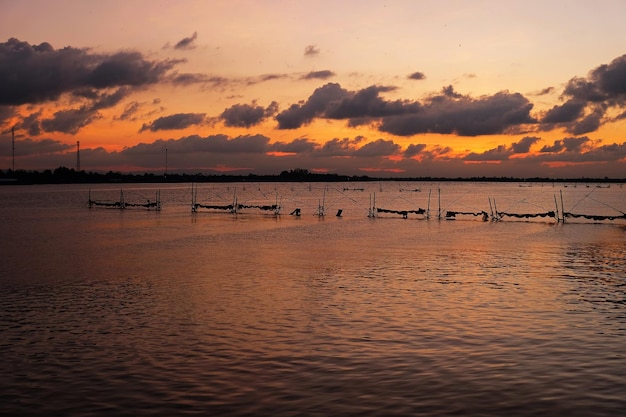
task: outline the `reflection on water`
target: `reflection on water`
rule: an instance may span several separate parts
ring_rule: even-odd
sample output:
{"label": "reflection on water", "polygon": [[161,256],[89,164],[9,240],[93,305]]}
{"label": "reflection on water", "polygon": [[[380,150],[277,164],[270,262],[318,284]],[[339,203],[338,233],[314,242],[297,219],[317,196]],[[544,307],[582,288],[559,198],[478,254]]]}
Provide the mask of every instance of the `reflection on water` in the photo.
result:
{"label": "reflection on water", "polygon": [[[2,236],[12,236],[3,243],[4,259],[0,269],[1,350],[0,413],[8,415],[239,415],[529,415],[616,416],[626,407],[626,361],[623,351],[626,329],[625,285],[626,229],[620,224],[557,224],[546,222],[494,222],[403,219],[392,216],[374,219],[352,213],[349,204],[369,198],[352,194],[341,203],[345,217],[274,217],[250,213],[233,217],[227,214],[190,215],[186,188],[172,190],[162,213],[87,209],[79,205],[84,194],[69,186],[59,191],[37,187],[18,198],[12,193],[2,204]],[[317,206],[318,194],[289,185],[300,206]],[[50,194],[55,196],[49,207],[25,210],[6,201],[40,201]],[[472,188],[454,191],[477,205]],[[378,198],[399,204],[398,191]],[[493,188],[500,201],[508,197],[503,188]]]}

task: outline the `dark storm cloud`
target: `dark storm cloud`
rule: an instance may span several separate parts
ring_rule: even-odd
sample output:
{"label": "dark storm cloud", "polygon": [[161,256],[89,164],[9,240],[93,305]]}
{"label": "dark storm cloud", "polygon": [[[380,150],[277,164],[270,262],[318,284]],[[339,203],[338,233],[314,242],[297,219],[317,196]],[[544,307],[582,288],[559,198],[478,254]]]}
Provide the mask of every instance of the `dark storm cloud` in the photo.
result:
{"label": "dark storm cloud", "polygon": [[20,140],[16,140],[15,147],[15,155],[19,157],[23,156],[47,154],[62,152],[73,149],[73,145],[66,144],[50,139],[39,140],[35,141],[28,138]]}
{"label": "dark storm cloud", "polygon": [[309,123],[316,117],[335,119],[347,119],[356,120],[358,124],[363,124],[368,119],[419,111],[419,103],[399,101],[389,102],[380,97],[379,93],[393,91],[396,87],[372,86],[356,92],[346,90],[336,83],[329,83],[315,90],[305,103],[293,105],[276,116],[280,129],[294,129]]}
{"label": "dark storm cloud", "polygon": [[534,144],[541,140],[539,137],[530,137],[528,136],[523,138],[518,142],[512,144],[511,147],[512,153],[517,154],[527,153],[530,151],[530,147]]}
{"label": "dark storm cloud", "polygon": [[4,106],[0,105],[0,126],[6,121],[7,121],[15,115],[15,109],[9,106]]}
{"label": "dark storm cloud", "polygon": [[295,153],[310,153],[314,151],[319,145],[312,141],[306,138],[297,138],[292,141],[287,143],[283,142],[277,142],[271,145],[272,151],[280,152]]}
{"label": "dark storm cloud", "polygon": [[73,97],[82,98],[89,100],[96,100],[99,96],[98,90],[93,88],[83,88],[72,91],[71,94]]}
{"label": "dark storm cloud", "polygon": [[174,49],[183,50],[188,50],[193,49],[197,46],[194,43],[197,38],[197,32],[193,32],[192,36],[184,38],[177,43],[174,47]]}
{"label": "dark storm cloud", "polygon": [[615,59],[609,64],[602,65],[590,72],[587,78],[576,77],[570,80],[565,88],[564,95],[590,102],[608,101],[616,104],[623,105],[626,103],[626,54]]}
{"label": "dark storm cloud", "polygon": [[598,161],[618,161],[623,160],[626,156],[626,141],[621,144],[613,143],[613,144],[601,146],[587,153],[593,155],[593,160]]}
{"label": "dark storm cloud", "polygon": [[42,132],[40,121],[41,112],[36,112],[23,118],[21,122],[15,127],[21,129],[22,129],[27,131],[29,135],[34,136],[39,136]]}
{"label": "dark storm cloud", "polygon": [[103,109],[112,107],[116,105],[129,95],[130,91],[128,88],[122,87],[111,93],[103,93],[94,98],[94,102],[91,106],[91,110],[95,111]]}
{"label": "dark storm cloud", "polygon": [[603,115],[603,111],[597,111],[593,113],[586,116],[578,122],[574,123],[566,129],[568,132],[575,135],[579,135],[596,131],[600,127]]}
{"label": "dark storm cloud", "polygon": [[347,156],[351,154],[355,148],[356,144],[360,143],[363,139],[362,137],[358,137],[354,139],[344,138],[343,139],[335,138],[331,140],[325,142],[316,152],[317,156],[336,157]]}
{"label": "dark storm cloud", "polygon": [[138,112],[141,106],[142,105],[138,102],[134,101],[129,103],[125,106],[123,113],[117,118],[120,120],[132,120],[134,115]]}
{"label": "dark storm cloud", "polygon": [[174,151],[183,152],[198,152],[221,153],[253,153],[255,154],[267,152],[268,148],[269,138],[262,135],[249,135],[241,136],[230,139],[225,135],[212,135],[208,137],[192,136],[183,138],[173,143],[171,147]]}
{"label": "dark storm cloud", "polygon": [[[620,163],[626,156],[626,142],[620,144],[616,143],[606,145],[596,146],[586,137],[580,138],[569,138],[555,141],[553,146],[548,147],[545,153],[542,148],[541,154],[527,158],[526,161],[530,163],[560,162],[577,163],[602,163],[597,166],[604,166],[608,163],[615,162]],[[621,177],[623,172],[623,162],[621,162],[621,172],[618,177]]]}
{"label": "dark storm cloud", "polygon": [[424,74],[421,72],[415,72],[411,74],[406,78],[413,80],[423,80],[426,78]]}
{"label": "dark storm cloud", "polygon": [[419,154],[425,150],[427,146],[426,144],[410,144],[403,153],[405,157],[409,158],[415,156]]}
{"label": "dark storm cloud", "polygon": [[340,84],[330,83],[316,89],[306,102],[302,104],[293,104],[286,110],[280,113],[276,117],[280,129],[295,129],[311,122],[314,118],[323,114],[328,103],[335,102],[349,95],[349,92],[341,88]]}
{"label": "dark storm cloud", "polygon": [[[126,88],[122,87],[111,93],[102,93],[88,94],[89,98],[94,101],[88,105],[84,105],[76,109],[66,109],[55,112],[51,118],[40,120],[40,125],[43,130],[49,132],[59,132],[71,134],[76,134],[80,129],[101,117],[99,110],[109,108],[119,103],[130,91]],[[39,124],[36,124],[31,115],[31,119],[23,123],[30,126],[29,132],[34,135],[39,134]]]}
{"label": "dark storm cloud", "polygon": [[202,124],[205,120],[205,113],[178,113],[180,114],[175,114],[158,118],[149,124],[144,124],[140,130],[140,132],[148,130],[152,131],[167,130],[174,130],[183,129],[193,125],[197,125]]}
{"label": "dark storm cloud", "polygon": [[606,111],[610,108],[626,108],[626,54],[615,59],[609,64],[602,65],[594,69],[585,77],[574,77],[567,84],[561,96],[569,101],[561,106],[556,106],[546,113],[543,122],[549,124],[543,129],[552,128],[549,123],[556,123],[563,127],[570,133],[578,135],[595,131],[605,122],[611,120],[605,120]]}
{"label": "dark storm cloud", "polygon": [[304,54],[306,56],[314,56],[319,54],[320,52],[320,50],[314,45],[309,45],[305,47]]}
{"label": "dark storm cloud", "polygon": [[41,126],[44,131],[49,132],[59,132],[71,134],[75,134],[83,127],[100,118],[99,114],[87,107],[82,107],[78,109],[70,109],[58,111],[54,113],[52,118],[45,119],[41,120]]}
{"label": "dark storm cloud", "polygon": [[87,80],[88,84],[98,88],[103,88],[119,86],[141,86],[150,84],[154,84],[162,80],[165,73],[174,67],[174,65],[184,61],[177,61],[173,60],[158,62],[153,62],[145,60],[141,54],[137,52],[120,52],[118,53],[105,57],[88,73]]}
{"label": "dark storm cloud", "polygon": [[537,137],[524,137],[518,142],[513,143],[511,146],[501,145],[482,153],[476,153],[472,152],[462,159],[469,161],[504,161],[509,159],[513,154],[524,154],[529,152],[532,145],[541,140]]}
{"label": "dark storm cloud", "polygon": [[332,77],[336,75],[335,73],[329,70],[322,70],[318,71],[312,71],[302,76],[301,79],[308,80],[315,79],[319,79],[324,80]]}
{"label": "dark storm cloud", "polygon": [[395,91],[395,87],[375,86],[370,86],[355,93],[351,92],[348,96],[342,99],[328,104],[325,114],[325,117],[333,119],[381,118],[382,117],[412,113],[419,111],[420,107],[418,103],[410,103],[398,100],[392,102],[386,101],[378,95],[381,93]]}
{"label": "dark storm cloud", "polygon": [[533,123],[534,119],[529,115],[533,105],[524,97],[518,93],[499,92],[491,96],[484,96],[476,99],[456,93],[450,86],[442,90],[442,94],[430,98],[424,102],[419,112],[384,118],[379,130],[401,136],[408,136],[425,133],[456,134],[462,136],[472,136],[504,133],[509,129],[522,124]]}
{"label": "dark storm cloud", "polygon": [[425,133],[457,134],[463,136],[472,136],[503,133],[520,125],[536,122],[529,114],[533,106],[525,97],[517,93],[500,92],[490,96],[486,96],[475,99],[458,93],[450,86],[443,88],[440,94],[429,97],[424,102],[396,100],[388,101],[380,97],[380,93],[393,91],[396,87],[371,86],[355,92],[343,89],[339,84],[330,83],[315,90],[306,102],[292,105],[276,116],[280,129],[294,129],[309,123],[316,117],[331,119],[348,119],[351,126],[363,124],[373,120],[381,120],[379,130],[401,136],[408,136]]}
{"label": "dark storm cloud", "polygon": [[571,137],[565,138],[561,140],[555,140],[552,146],[545,145],[540,151],[542,153],[549,153],[572,152],[581,152],[584,146],[592,141],[586,136],[582,137]]}
{"label": "dark storm cloud", "polygon": [[378,140],[364,144],[363,146],[354,151],[353,155],[359,157],[375,157],[388,156],[397,154],[400,150],[400,146],[389,140],[378,139]]}
{"label": "dark storm cloud", "polygon": [[258,124],[267,118],[273,116],[276,112],[278,108],[278,103],[273,102],[266,108],[264,108],[255,104],[237,104],[225,109],[219,118],[224,121],[225,126],[234,127],[243,127],[248,128]]}
{"label": "dark storm cloud", "polygon": [[476,153],[472,152],[462,159],[469,161],[501,161],[508,160],[512,153],[511,149],[502,144],[497,147],[489,150],[482,153]]}
{"label": "dark storm cloud", "polygon": [[307,138],[297,138],[289,142],[280,142],[270,143],[270,138],[263,135],[244,135],[231,138],[225,135],[213,135],[206,137],[194,135],[178,139],[158,140],[152,143],[141,143],[125,149],[123,153],[137,159],[148,156],[161,155],[166,147],[173,154],[183,155],[204,153],[214,155],[218,154],[222,155],[222,160],[227,161],[223,158],[233,158],[231,164],[240,155],[247,154],[262,155],[274,152],[279,152],[316,158],[354,157],[361,158],[375,158],[399,154],[400,146],[389,140],[381,139],[361,145],[365,139],[361,137],[330,140],[321,145]]}
{"label": "dark storm cloud", "polygon": [[547,111],[542,121],[544,123],[565,123],[575,120],[581,116],[586,105],[584,101],[572,99],[561,105],[556,105]]}
{"label": "dark storm cloud", "polygon": [[138,52],[122,52],[109,55],[91,53],[87,50],[68,47],[56,50],[48,43],[34,45],[12,38],[0,45],[0,89],[3,93],[0,97],[0,105],[19,105],[29,103],[38,103],[59,98],[61,94],[87,88],[94,88],[98,89],[123,86],[140,86],[158,82],[178,61],[148,61]]}
{"label": "dark storm cloud", "polygon": [[[167,141],[167,147],[174,152],[183,153],[195,153],[199,152],[212,153],[233,154],[244,153],[261,154],[270,151],[269,142],[269,138],[262,135],[247,135],[230,138],[225,135],[213,135],[206,137],[202,137],[194,135],[175,140]],[[145,145],[149,147],[155,147],[158,149],[163,149],[165,143],[158,141],[153,144]]]}

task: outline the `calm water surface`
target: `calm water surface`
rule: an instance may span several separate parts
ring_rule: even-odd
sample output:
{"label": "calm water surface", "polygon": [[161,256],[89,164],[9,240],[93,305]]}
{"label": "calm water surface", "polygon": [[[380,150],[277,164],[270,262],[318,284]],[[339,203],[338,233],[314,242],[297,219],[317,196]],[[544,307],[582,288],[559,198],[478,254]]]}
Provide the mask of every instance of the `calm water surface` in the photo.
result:
{"label": "calm water surface", "polygon": [[[284,213],[278,217],[252,208],[236,214],[206,210],[192,214],[190,184],[123,185],[125,201],[145,202],[161,191],[163,211],[87,209],[89,185],[0,187],[0,335],[0,415],[36,416],[269,415],[277,416],[365,415],[370,416],[617,416],[626,408],[626,221],[558,223],[548,217],[483,223],[478,216],[459,216],[456,221],[437,220],[438,211],[490,211],[490,202],[503,212],[538,213],[562,207],[576,213],[614,215],[626,210],[626,189],[614,184],[609,188],[544,184],[405,183],[299,184],[199,184],[197,200],[204,204],[250,204],[282,204]],[[373,220],[366,215],[373,199],[377,206],[393,210],[430,209],[431,216],[383,214]],[[121,195],[119,186],[92,185],[92,199],[115,201]],[[324,204],[325,218],[313,215]],[[287,215],[296,208],[303,210],[300,217]]]}

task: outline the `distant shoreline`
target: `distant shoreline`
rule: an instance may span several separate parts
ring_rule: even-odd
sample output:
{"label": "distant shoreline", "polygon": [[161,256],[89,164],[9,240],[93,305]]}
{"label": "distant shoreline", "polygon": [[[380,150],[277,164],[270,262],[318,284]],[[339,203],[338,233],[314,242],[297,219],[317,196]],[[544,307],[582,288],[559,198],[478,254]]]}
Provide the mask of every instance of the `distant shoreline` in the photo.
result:
{"label": "distant shoreline", "polygon": [[63,167],[59,167],[53,171],[47,170],[42,172],[21,170],[11,171],[0,170],[0,185],[70,184],[91,183],[95,184],[102,183],[184,183],[265,182],[367,182],[376,181],[423,182],[427,181],[440,182],[510,182],[543,183],[626,183],[626,178],[553,178],[537,177],[529,178],[507,177],[384,177],[357,176],[313,173],[303,169],[284,171],[277,175],[258,175],[254,174],[242,175],[220,174],[181,174],[177,173],[163,174],[144,173],[140,174],[115,172],[101,173],[81,171],[77,171]]}

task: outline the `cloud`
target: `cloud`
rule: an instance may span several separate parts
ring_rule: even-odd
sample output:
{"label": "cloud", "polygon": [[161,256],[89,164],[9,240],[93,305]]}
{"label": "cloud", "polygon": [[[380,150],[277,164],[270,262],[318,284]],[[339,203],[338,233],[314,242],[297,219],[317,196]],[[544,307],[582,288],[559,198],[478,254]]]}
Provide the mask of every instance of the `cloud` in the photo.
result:
{"label": "cloud", "polygon": [[381,121],[378,130],[400,136],[409,136],[424,133],[457,134],[461,136],[471,136],[503,133],[520,125],[537,122],[529,115],[533,105],[519,93],[500,92],[490,96],[485,96],[475,99],[455,92],[452,86],[444,87],[440,94],[431,96],[423,102],[402,100],[390,101],[380,97],[380,93],[394,91],[396,87],[373,86],[357,91],[349,91],[342,88],[338,83],[329,83],[315,90],[304,103],[294,104],[276,116],[279,129],[294,129],[310,123],[314,118],[341,119],[349,120],[348,126],[355,126],[374,121]]}
{"label": "cloud", "polygon": [[277,142],[271,145],[271,149],[276,152],[295,153],[311,153],[320,146],[309,139],[305,138],[297,138],[290,142]]}
{"label": "cloud", "polygon": [[347,91],[341,88],[340,84],[330,83],[316,89],[306,102],[302,104],[293,104],[286,110],[278,114],[276,118],[279,124],[279,129],[293,129],[301,127],[302,125],[310,123],[315,117],[323,114],[328,103],[339,100],[349,95]]}
{"label": "cloud", "polygon": [[120,86],[140,86],[154,84],[162,80],[164,74],[172,68],[177,63],[183,61],[173,61],[151,62],[144,59],[142,55],[138,52],[121,52],[105,57],[87,74],[87,79],[88,85],[98,88],[104,88]]}
{"label": "cloud", "polygon": [[376,86],[371,86],[356,92],[351,92],[345,97],[338,101],[329,103],[326,110],[325,117],[333,119],[377,118],[416,112],[421,108],[418,103],[411,103],[398,100],[392,102],[386,101],[379,96],[380,93],[394,91],[396,87]]}
{"label": "cloud", "polygon": [[544,123],[566,123],[575,120],[581,116],[586,105],[584,101],[573,99],[571,99],[561,105],[556,105],[547,111],[542,121]]}
{"label": "cloud", "polygon": [[529,136],[523,138],[518,142],[512,144],[511,149],[512,153],[517,154],[521,154],[530,152],[530,147],[541,140],[539,137],[527,137]]}
{"label": "cloud", "polygon": [[214,87],[221,86],[228,84],[231,81],[227,78],[218,76],[210,76],[205,74],[193,73],[174,73],[169,78],[173,85],[180,85],[184,86],[196,84],[204,84],[214,86]]}
{"label": "cloud", "polygon": [[335,73],[329,70],[323,70],[319,71],[312,71],[302,76],[301,79],[307,80],[314,79],[320,79],[324,80],[332,77],[335,76]]}
{"label": "cloud", "polygon": [[253,77],[247,77],[242,80],[233,80],[234,83],[243,83],[248,86],[271,81],[289,78],[290,76],[286,74],[264,74],[259,76]]}
{"label": "cloud", "polygon": [[378,139],[378,140],[372,142],[368,142],[358,149],[353,153],[354,156],[363,157],[373,157],[388,156],[397,154],[400,150],[400,146],[389,140]]}
{"label": "cloud", "polygon": [[524,137],[518,142],[513,143],[509,146],[503,145],[499,145],[495,148],[493,148],[482,153],[475,153],[473,152],[465,156],[463,159],[467,161],[504,161],[509,159],[513,154],[524,154],[529,152],[532,145],[541,140],[539,137]]}
{"label": "cloud", "polygon": [[127,104],[122,113],[118,118],[120,120],[133,120],[133,116],[138,113],[139,110],[141,106],[140,102],[134,101]]}
{"label": "cloud", "polygon": [[[29,138],[19,139],[16,138],[15,145],[15,156],[20,157],[38,155],[46,156],[51,154],[68,151],[74,149],[74,145],[69,145],[52,139],[34,140]],[[11,146],[10,141],[3,141],[0,148],[3,154],[12,153],[8,146]],[[6,150],[1,148],[6,147]]]}
{"label": "cloud", "polygon": [[2,125],[6,123],[8,124],[12,118],[16,113],[14,108],[7,106],[1,106],[0,104],[0,127],[2,127]]}
{"label": "cloud", "polygon": [[626,157],[626,142],[619,144],[615,143],[606,145],[597,146],[587,137],[580,138],[567,138],[560,140],[556,140],[553,145],[544,147],[539,155],[533,156],[527,158],[527,163],[551,163],[555,162],[562,163],[575,164],[584,163],[586,172],[591,168],[590,163],[595,163],[597,168],[609,166],[613,163],[617,169],[615,178],[622,178],[624,170],[624,161]]}
{"label": "cloud", "polygon": [[[169,151],[169,166],[171,170],[178,170],[217,173],[227,170],[238,173],[273,174],[296,167],[352,175],[376,172],[383,176],[391,175],[446,177],[451,178],[462,176],[527,176],[530,171],[535,176],[580,178],[580,164],[585,164],[585,176],[601,178],[606,177],[619,178],[623,176],[626,154],[626,143],[601,145],[585,137],[573,137],[555,141],[559,152],[546,152],[510,157],[517,153],[526,153],[540,138],[526,137],[511,145],[500,145],[481,154],[468,155],[464,158],[458,157],[450,147],[437,145],[411,144],[403,152],[395,141],[381,139],[371,142],[360,136],[352,138],[336,138],[322,143],[306,138],[298,138],[291,141],[270,143],[270,138],[263,135],[245,135],[234,137],[219,134],[206,137],[195,135],[172,139],[161,139],[128,147],[121,151],[107,151],[101,148],[90,148],[81,141],[81,165],[84,169],[106,171],[116,167],[146,172],[163,172],[165,148]],[[15,147],[19,154],[18,166],[27,165],[36,169],[52,169],[75,161],[75,146],[47,139],[42,141],[18,140]],[[0,163],[10,163],[10,140],[0,140]],[[498,161],[498,164],[463,164],[469,162]],[[404,158],[389,158],[390,154]]]}
{"label": "cloud", "polygon": [[26,130],[30,136],[38,136],[42,133],[40,121],[41,112],[35,112],[23,118],[21,122],[15,127]]}
{"label": "cloud", "polygon": [[403,153],[405,157],[410,158],[419,154],[425,150],[427,146],[426,144],[410,144]]}
{"label": "cloud", "polygon": [[543,89],[538,91],[532,92],[531,95],[537,96],[541,96],[550,94],[554,92],[555,88],[553,87],[547,87]]}
{"label": "cloud", "polygon": [[304,54],[306,56],[315,56],[319,54],[320,52],[320,50],[314,45],[308,45],[305,47]]}
{"label": "cloud", "polygon": [[583,146],[592,142],[586,135],[582,137],[571,137],[565,138],[561,140],[555,140],[552,146],[545,146],[539,151],[542,153],[549,153],[572,152],[580,152],[583,150]]}
{"label": "cloud", "polygon": [[224,110],[224,112],[218,117],[224,121],[225,126],[232,127],[243,127],[247,128],[259,124],[268,117],[274,116],[278,108],[278,102],[273,102],[266,108],[259,106],[254,103],[250,105],[246,104],[236,104]]}
{"label": "cloud", "polygon": [[75,134],[82,128],[100,117],[98,113],[84,106],[78,109],[70,109],[58,111],[54,113],[52,118],[45,119],[41,120],[41,126],[44,131],[49,132],[59,132],[71,134]]}
{"label": "cloud", "polygon": [[575,77],[570,80],[565,88],[564,95],[589,102],[609,101],[615,105],[624,105],[626,98],[626,54],[615,59],[609,64],[602,65],[591,71],[586,78]]}
{"label": "cloud", "polygon": [[173,130],[184,129],[190,126],[202,124],[205,120],[205,113],[178,113],[180,114],[175,114],[158,118],[149,124],[144,124],[140,130],[140,132],[148,130],[152,131],[167,130]]}
{"label": "cloud", "polygon": [[39,121],[35,120],[32,115],[22,123],[23,127],[28,127],[29,133],[35,136],[40,134],[40,126],[43,131],[50,132],[60,132],[70,134],[76,134],[80,129],[96,120],[101,118],[100,110],[113,107],[126,97],[129,91],[126,87],[122,87],[111,93],[101,93],[91,90],[82,90],[82,96],[90,99],[91,103],[83,105],[79,108],[71,109],[66,109],[55,112],[51,118],[43,119]]}
{"label": "cloud", "polygon": [[421,72],[415,72],[411,74],[406,78],[413,80],[423,80],[426,78],[424,74]]}
{"label": "cloud", "polygon": [[109,55],[91,53],[87,50],[68,47],[56,50],[48,43],[34,45],[12,38],[0,45],[0,92],[0,105],[20,105],[30,103],[39,103],[57,99],[63,94],[86,88],[100,89],[124,86],[141,86],[159,82],[179,61],[149,61],[137,52],[121,52]]}
{"label": "cloud", "polygon": [[477,99],[455,93],[451,86],[443,89],[441,94],[431,97],[420,106],[418,111],[412,112],[402,115],[384,118],[380,126],[381,131],[401,136],[408,136],[425,133],[454,134],[461,136],[471,136],[497,134],[505,133],[509,129],[524,124],[536,122],[529,114],[533,106],[525,97],[518,93],[500,92],[490,96],[484,96]]}
{"label": "cloud", "polygon": [[168,145],[173,151],[182,152],[200,152],[230,154],[248,153],[257,154],[262,154],[270,150],[269,143],[269,138],[263,135],[244,135],[229,139],[227,135],[213,135],[205,138],[196,135],[183,138]]}
{"label": "cloud", "polygon": [[332,139],[326,142],[318,149],[316,153],[318,156],[335,157],[348,156],[352,154],[357,144],[362,142],[364,138],[359,136],[353,139],[345,138],[341,139],[337,138]]}
{"label": "cloud", "polygon": [[476,153],[472,152],[462,159],[469,161],[501,161],[508,160],[512,153],[511,149],[502,144],[497,147],[489,150],[482,153]]}
{"label": "cloud", "polygon": [[197,32],[193,32],[192,36],[184,38],[177,43],[174,47],[174,49],[183,50],[188,50],[193,49],[197,46],[194,43],[197,38]]}
{"label": "cloud", "polygon": [[553,127],[549,123],[556,123],[564,128],[570,133],[578,135],[595,131],[605,122],[612,120],[604,118],[608,108],[626,108],[626,55],[622,55],[608,64],[601,65],[588,73],[587,77],[575,77],[569,80],[562,94],[562,98],[568,99],[563,105],[554,107],[545,114],[543,122],[548,124],[542,129],[549,129]]}
{"label": "cloud", "polygon": [[418,103],[398,101],[390,102],[381,98],[378,94],[395,90],[395,87],[377,86],[371,86],[355,92],[346,90],[336,83],[330,83],[316,89],[306,102],[292,105],[276,116],[280,129],[294,129],[309,123],[316,117],[332,119],[350,119],[355,121],[354,125],[364,124],[364,119],[378,118],[418,111],[419,107]]}
{"label": "cloud", "polygon": [[576,135],[580,135],[596,131],[600,127],[602,118],[604,112],[596,110],[595,112],[586,116],[581,120],[566,129],[569,133]]}

